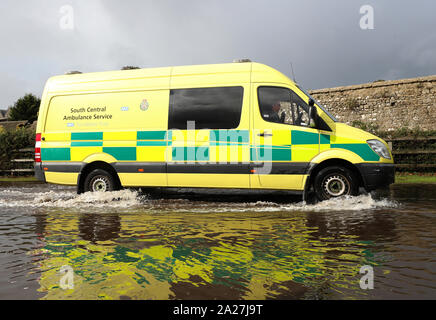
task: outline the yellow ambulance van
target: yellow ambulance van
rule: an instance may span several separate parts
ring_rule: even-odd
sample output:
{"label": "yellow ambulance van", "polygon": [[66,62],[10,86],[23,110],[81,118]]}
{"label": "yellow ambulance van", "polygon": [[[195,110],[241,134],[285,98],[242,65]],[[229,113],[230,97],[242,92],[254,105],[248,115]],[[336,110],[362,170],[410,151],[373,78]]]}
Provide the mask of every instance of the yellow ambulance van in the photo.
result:
{"label": "yellow ambulance van", "polygon": [[125,187],[175,187],[267,189],[287,190],[306,196],[312,191],[321,200],[347,195],[357,195],[361,186],[368,191],[394,183],[394,167],[392,155],[385,141],[371,134],[339,122],[307,93],[287,77],[273,68],[254,62],[141,69],[57,76],[49,79],[43,93],[38,119],[35,152],[35,173],[37,178],[48,183],[76,185],[79,192],[116,190]]}

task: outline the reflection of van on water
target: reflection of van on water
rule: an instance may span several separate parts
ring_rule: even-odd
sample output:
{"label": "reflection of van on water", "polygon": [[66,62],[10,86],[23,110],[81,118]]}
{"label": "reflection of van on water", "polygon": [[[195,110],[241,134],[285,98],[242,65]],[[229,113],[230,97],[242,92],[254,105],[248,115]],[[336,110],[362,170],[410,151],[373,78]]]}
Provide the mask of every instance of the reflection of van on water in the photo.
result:
{"label": "reflection of van on water", "polygon": [[392,156],[385,142],[371,134],[339,122],[285,75],[269,67],[258,63],[245,62],[213,65],[186,66],[70,75],[54,77],[48,80],[43,94],[38,121],[35,154],[36,177],[49,183],[77,185],[78,192],[115,190],[124,187],[183,187],[268,189],[289,190],[306,196],[312,189],[319,199],[357,194],[360,186],[369,191],[394,182],[394,168]]}

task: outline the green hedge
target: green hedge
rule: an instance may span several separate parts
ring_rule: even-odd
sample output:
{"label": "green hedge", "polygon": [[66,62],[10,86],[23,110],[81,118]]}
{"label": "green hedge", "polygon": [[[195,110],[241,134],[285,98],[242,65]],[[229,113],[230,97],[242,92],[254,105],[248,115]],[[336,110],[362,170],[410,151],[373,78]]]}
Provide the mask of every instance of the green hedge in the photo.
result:
{"label": "green hedge", "polygon": [[11,168],[11,161],[16,155],[18,150],[26,148],[34,147],[35,143],[35,132],[34,128],[19,128],[15,130],[0,130],[0,169],[7,170]]}

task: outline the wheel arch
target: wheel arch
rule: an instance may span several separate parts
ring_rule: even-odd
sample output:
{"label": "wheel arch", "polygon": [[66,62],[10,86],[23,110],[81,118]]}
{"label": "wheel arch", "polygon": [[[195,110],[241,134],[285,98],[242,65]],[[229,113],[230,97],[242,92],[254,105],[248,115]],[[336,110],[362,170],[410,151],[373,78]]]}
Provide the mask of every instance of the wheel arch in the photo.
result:
{"label": "wheel arch", "polygon": [[117,187],[120,188],[122,187],[120,179],[117,172],[116,171],[113,166],[106,162],[102,161],[93,161],[95,162],[88,163],[84,166],[78,176],[77,187],[77,193],[79,194],[83,193],[85,189],[84,187],[84,183],[86,178],[89,173],[96,169],[102,169],[108,172],[114,177]]}
{"label": "wheel arch", "polygon": [[362,187],[364,185],[364,181],[360,171],[353,163],[344,159],[338,158],[331,158],[323,161],[319,163],[312,164],[309,170],[305,185],[303,198],[306,202],[308,192],[309,192],[314,182],[316,175],[323,169],[330,166],[341,166],[346,168],[350,170],[354,173],[357,178],[359,183],[358,187]]}

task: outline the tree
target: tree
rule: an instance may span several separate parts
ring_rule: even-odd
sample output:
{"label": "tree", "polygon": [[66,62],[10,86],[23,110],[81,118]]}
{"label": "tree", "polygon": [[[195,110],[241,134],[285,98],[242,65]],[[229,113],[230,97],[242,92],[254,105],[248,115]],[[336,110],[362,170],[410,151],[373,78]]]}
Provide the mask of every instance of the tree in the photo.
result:
{"label": "tree", "polygon": [[23,120],[27,120],[30,122],[37,120],[37,117],[41,100],[37,97],[32,94],[26,94],[25,96],[17,100],[10,110],[9,115],[9,120],[14,121]]}

